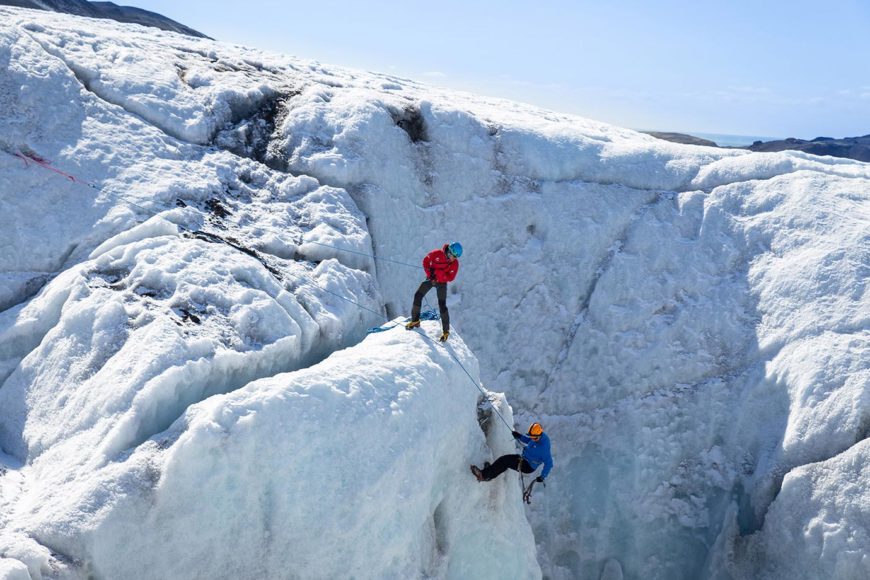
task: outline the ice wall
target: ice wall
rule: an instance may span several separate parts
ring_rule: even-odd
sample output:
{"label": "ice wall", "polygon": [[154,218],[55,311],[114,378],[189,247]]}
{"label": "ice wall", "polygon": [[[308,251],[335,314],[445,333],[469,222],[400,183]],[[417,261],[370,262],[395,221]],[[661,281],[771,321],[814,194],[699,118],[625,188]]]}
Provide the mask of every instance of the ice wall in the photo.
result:
{"label": "ice wall", "polygon": [[[868,363],[859,361],[867,347],[868,167],[864,164],[792,153],[767,156],[663,144],[584,120],[537,111],[512,103],[453,98],[422,91],[405,103],[380,93],[363,102],[347,90],[311,91],[292,102],[282,128],[291,168],[347,189],[365,212],[378,255],[411,259],[446,241],[459,240],[466,247],[458,280],[451,287],[452,321],[480,357],[484,381],[506,391],[517,406],[521,425],[539,419],[551,430],[557,462],[548,502],[531,508],[543,569],[552,578],[597,577],[603,573],[647,578],[750,577],[767,542],[752,552],[731,549],[760,528],[786,474],[802,465],[836,456],[866,437]],[[406,313],[421,273],[386,261],[377,270],[391,312]],[[808,558],[801,563],[808,577],[829,574],[834,561]],[[791,565],[784,553],[766,568],[784,578]],[[850,560],[843,577],[863,577],[865,564]]]}
{"label": "ice wall", "polygon": [[[13,231],[0,299],[15,305],[64,270],[41,296],[40,313],[18,318],[4,343],[4,372],[14,378],[19,363],[52,327],[80,263],[113,234],[153,239],[155,230],[125,233],[160,211],[173,223],[229,237],[279,269],[332,258],[372,276],[373,289],[354,296],[378,297],[390,315],[406,314],[421,274],[414,266],[427,250],[456,239],[467,249],[449,299],[456,332],[480,358],[483,383],[508,394],[522,424],[541,419],[552,435],[557,465],[543,501],[529,509],[544,573],[550,577],[743,578],[762,566],[772,577],[866,576],[866,562],[849,551],[866,517],[866,491],[850,485],[848,498],[830,495],[846,484],[867,431],[867,289],[870,172],[866,164],[794,153],[759,154],[675,145],[615,127],[518,104],[442,90],[383,75],[343,70],[261,52],[105,23],[88,23],[86,34],[67,17],[0,9],[14,24],[2,29],[0,54],[10,65],[0,93],[12,114],[2,127],[8,147],[26,145],[100,186],[99,192],[70,183],[49,188],[58,178],[0,154],[0,192],[21,192],[31,204],[4,203],[3,231]],[[285,279],[281,284],[327,325],[336,309],[351,308],[337,297]],[[796,518],[782,515],[806,489],[815,497]],[[810,534],[805,552],[783,550],[778,540]],[[363,327],[331,326],[351,339]],[[180,201],[195,217],[171,217]],[[34,233],[52,231],[36,252]],[[44,107],[39,94],[63,95]],[[344,296],[341,282],[322,286]],[[819,532],[823,518],[837,534]]]}

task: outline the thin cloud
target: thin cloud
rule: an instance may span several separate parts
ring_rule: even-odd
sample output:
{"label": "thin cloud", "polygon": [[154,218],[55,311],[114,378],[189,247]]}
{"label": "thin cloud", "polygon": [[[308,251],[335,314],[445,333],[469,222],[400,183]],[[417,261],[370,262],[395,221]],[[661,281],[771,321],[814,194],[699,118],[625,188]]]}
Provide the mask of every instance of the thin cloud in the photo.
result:
{"label": "thin cloud", "polygon": [[746,86],[734,86],[727,89],[728,90],[739,94],[756,95],[769,95],[774,94],[772,90],[766,87]]}

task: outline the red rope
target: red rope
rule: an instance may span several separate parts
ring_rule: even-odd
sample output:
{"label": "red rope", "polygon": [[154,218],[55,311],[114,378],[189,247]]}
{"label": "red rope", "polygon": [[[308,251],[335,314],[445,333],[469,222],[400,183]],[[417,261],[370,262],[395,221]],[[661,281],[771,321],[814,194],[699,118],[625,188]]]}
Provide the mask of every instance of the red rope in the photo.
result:
{"label": "red rope", "polygon": [[0,150],[9,155],[18,158],[24,163],[26,168],[29,168],[31,162],[38,166],[63,176],[73,182],[90,187],[95,189],[99,189],[96,185],[78,178],[74,175],[63,171],[53,166],[49,160],[41,156],[27,147],[15,149],[11,149],[8,145],[0,142]]}
{"label": "red rope", "polygon": [[78,179],[73,175],[60,170],[52,166],[50,161],[31,151],[19,151],[12,154],[24,162],[26,167],[29,167],[28,160],[45,169],[47,169],[61,175],[74,182],[90,186],[91,184]]}

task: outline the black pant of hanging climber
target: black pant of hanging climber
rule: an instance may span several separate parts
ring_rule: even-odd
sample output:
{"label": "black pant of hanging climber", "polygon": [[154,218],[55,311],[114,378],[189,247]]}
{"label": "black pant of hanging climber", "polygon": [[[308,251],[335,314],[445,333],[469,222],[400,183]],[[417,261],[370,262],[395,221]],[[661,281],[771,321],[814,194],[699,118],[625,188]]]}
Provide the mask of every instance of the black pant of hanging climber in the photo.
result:
{"label": "black pant of hanging climber", "polygon": [[500,475],[509,468],[519,472],[520,466],[523,473],[531,473],[536,470],[524,459],[518,454],[510,454],[499,457],[493,464],[487,466],[481,471],[484,482],[490,480]]}
{"label": "black pant of hanging climber", "polygon": [[436,288],[443,333],[449,332],[449,314],[446,303],[447,287],[447,283],[436,283],[427,279],[421,283],[414,296],[411,314],[411,321],[419,320],[422,301],[424,297],[433,286]]}

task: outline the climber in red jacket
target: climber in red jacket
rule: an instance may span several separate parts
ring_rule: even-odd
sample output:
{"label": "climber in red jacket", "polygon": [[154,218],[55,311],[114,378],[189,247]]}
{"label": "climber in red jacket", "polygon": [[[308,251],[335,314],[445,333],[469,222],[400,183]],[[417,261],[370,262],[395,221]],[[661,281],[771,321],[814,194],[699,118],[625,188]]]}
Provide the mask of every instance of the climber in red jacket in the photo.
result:
{"label": "climber in red jacket", "polygon": [[462,254],[462,247],[460,243],[453,242],[431,252],[423,258],[423,268],[427,278],[420,285],[414,296],[410,321],[406,325],[406,329],[412,329],[420,326],[420,311],[423,298],[434,285],[436,287],[443,332],[439,340],[443,342],[449,338],[449,313],[446,305],[447,283],[453,281],[459,269],[459,258]]}

